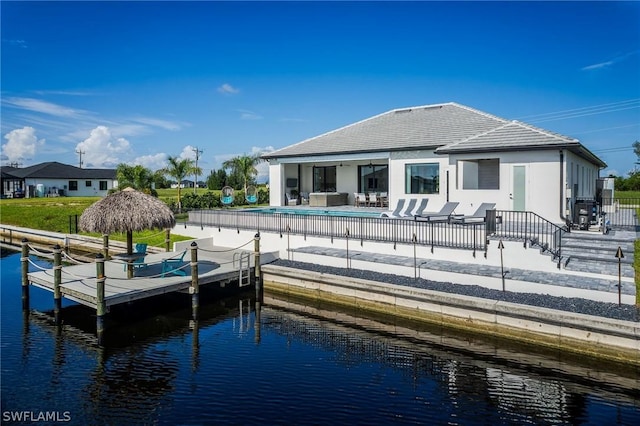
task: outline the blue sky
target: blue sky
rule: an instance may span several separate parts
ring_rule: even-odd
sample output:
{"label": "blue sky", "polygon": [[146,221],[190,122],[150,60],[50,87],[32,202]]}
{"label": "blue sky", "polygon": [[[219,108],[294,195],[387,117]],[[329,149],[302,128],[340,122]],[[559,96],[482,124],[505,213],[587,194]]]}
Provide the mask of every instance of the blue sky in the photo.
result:
{"label": "blue sky", "polygon": [[637,160],[630,145],[640,138],[640,2],[174,2],[1,2],[1,100],[2,164],[16,163],[26,166],[49,160],[78,165],[80,150],[85,167],[115,167],[118,163],[141,164],[154,170],[164,166],[167,155],[194,157],[196,148],[202,151],[199,161],[205,175],[233,156],[277,149],[392,109],[453,101],[507,119],[516,119],[578,139],[610,165],[605,172],[623,175],[634,168]]}

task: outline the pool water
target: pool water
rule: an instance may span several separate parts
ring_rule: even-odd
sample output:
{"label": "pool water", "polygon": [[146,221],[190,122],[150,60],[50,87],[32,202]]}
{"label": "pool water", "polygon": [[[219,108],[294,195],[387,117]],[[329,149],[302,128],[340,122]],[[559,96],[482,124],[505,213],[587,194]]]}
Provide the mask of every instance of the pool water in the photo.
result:
{"label": "pool water", "polygon": [[311,216],[309,215],[324,216],[361,217],[380,217],[381,211],[371,211],[363,210],[359,211],[349,210],[341,210],[337,209],[333,210],[323,209],[286,208],[279,207],[275,208],[258,208],[246,209],[244,211],[267,214],[283,214],[300,215]]}

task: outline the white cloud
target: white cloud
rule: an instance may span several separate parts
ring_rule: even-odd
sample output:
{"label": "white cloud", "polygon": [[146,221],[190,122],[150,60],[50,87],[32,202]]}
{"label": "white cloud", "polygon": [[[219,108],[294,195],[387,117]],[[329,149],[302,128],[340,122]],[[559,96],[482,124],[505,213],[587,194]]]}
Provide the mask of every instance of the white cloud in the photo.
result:
{"label": "white cloud", "polygon": [[263,117],[254,112],[249,110],[239,109],[240,110],[236,110],[241,114],[240,118],[243,120],[258,120],[263,119]]}
{"label": "white cloud", "polygon": [[167,166],[167,154],[163,153],[158,153],[158,154],[142,156],[137,158],[132,162],[136,165],[141,165],[153,171],[163,168]]}
{"label": "white cloud", "polygon": [[179,154],[179,158],[184,159],[190,159],[195,161],[195,151],[193,150],[197,149],[190,145],[186,145],[183,149],[181,153]]}
{"label": "white cloud", "polygon": [[607,62],[598,63],[586,66],[580,69],[584,71],[588,70],[592,70],[604,68],[611,66],[614,62],[612,61],[605,61]]}
{"label": "white cloud", "polygon": [[633,51],[616,57],[610,60],[586,66],[580,69],[583,71],[587,71],[607,68],[612,66],[617,63],[624,61],[630,57],[639,53],[640,53],[640,49],[639,51]]}
{"label": "white cloud", "polygon": [[239,89],[235,88],[229,84],[227,83],[223,83],[217,90],[218,92],[224,94],[235,94],[239,93]]}
{"label": "white cloud", "polygon": [[76,151],[82,151],[82,157],[84,166],[97,168],[106,167],[114,167],[123,161],[123,155],[129,153],[130,149],[130,145],[129,141],[122,137],[118,138],[114,136],[109,128],[105,126],[98,126],[90,132],[90,136],[76,146]]}
{"label": "white cloud", "polygon": [[2,41],[7,43],[10,45],[23,48],[28,48],[27,43],[25,40],[19,39],[2,39]]}
{"label": "white cloud", "polygon": [[56,104],[32,98],[11,97],[3,100],[3,103],[9,106],[30,111],[61,117],[67,117],[71,118],[81,116],[85,111],[70,108]]}
{"label": "white cloud", "polygon": [[152,118],[144,117],[140,117],[142,118],[137,118],[132,121],[134,121],[147,125],[155,127],[159,127],[166,130],[175,131],[182,129],[183,124],[170,121]]}
{"label": "white cloud", "polygon": [[35,133],[35,129],[27,126],[20,129],[16,129],[3,136],[8,142],[2,146],[2,158],[11,161],[15,161],[27,159],[34,156],[36,152],[36,148],[43,146],[45,141],[44,139],[38,139]]}

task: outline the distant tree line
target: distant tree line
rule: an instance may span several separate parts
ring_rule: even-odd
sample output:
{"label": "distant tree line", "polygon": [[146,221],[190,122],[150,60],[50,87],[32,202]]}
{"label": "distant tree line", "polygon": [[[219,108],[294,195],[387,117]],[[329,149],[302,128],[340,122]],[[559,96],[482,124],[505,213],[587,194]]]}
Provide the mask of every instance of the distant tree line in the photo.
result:
{"label": "distant tree line", "polygon": [[[614,177],[614,184],[615,190],[622,191],[640,191],[640,170],[634,167],[634,170],[630,171],[627,177],[613,176],[608,177]],[[634,152],[636,156],[636,165],[640,163],[640,141],[636,141],[632,144]]]}
{"label": "distant tree line", "polygon": [[[189,177],[202,175],[202,170],[195,166],[194,160],[168,156],[167,165],[160,169],[153,171],[141,165],[132,166],[125,163],[119,164],[116,169],[119,189],[130,187],[157,197],[157,189],[170,188],[172,184],[177,184],[178,201],[176,206],[178,211],[184,208],[204,208],[219,207],[219,197],[217,202],[213,200],[213,194],[207,194],[199,195],[187,193],[183,204],[181,183]],[[220,170],[212,170],[206,179],[206,187],[210,190],[221,190],[224,186],[229,186],[240,192],[235,196],[236,202],[243,204],[248,187],[256,184],[257,171],[256,166],[262,160],[259,155],[241,155],[224,162]],[[258,203],[268,202],[268,192],[258,190]],[[198,186],[198,181],[193,183]]]}

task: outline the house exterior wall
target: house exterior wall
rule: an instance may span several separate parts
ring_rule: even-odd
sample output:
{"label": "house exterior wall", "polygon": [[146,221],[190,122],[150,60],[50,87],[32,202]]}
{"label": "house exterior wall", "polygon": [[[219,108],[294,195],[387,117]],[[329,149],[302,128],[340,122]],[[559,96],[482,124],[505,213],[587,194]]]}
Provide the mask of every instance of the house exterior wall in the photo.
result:
{"label": "house exterior wall", "polygon": [[[560,150],[548,150],[546,151],[523,151],[499,153],[465,154],[450,155],[449,164],[451,180],[450,185],[450,200],[461,202],[457,213],[471,213],[483,202],[496,203],[496,209],[507,210],[515,210],[514,199],[514,167],[524,167],[524,211],[531,211],[552,222],[560,224],[566,222],[562,216],[561,201],[564,197],[565,172],[561,183]],[[463,170],[461,166],[465,160],[479,160],[482,159],[499,159],[499,189],[464,189],[465,176],[470,170]]]}
{"label": "house exterior wall", "polygon": [[[26,196],[47,196],[50,194],[59,194],[58,190],[62,190],[64,196],[106,196],[109,190],[117,186],[117,181],[109,179],[80,179],[26,178],[25,183],[27,189]],[[77,181],[77,190],[71,190],[70,185],[70,181]],[[100,181],[106,182],[106,190],[100,190]],[[42,193],[39,193],[38,189],[42,189]],[[92,183],[87,187],[87,182]]]}
{"label": "house exterior wall", "polygon": [[[402,151],[391,153],[389,164],[389,205],[391,209],[395,208],[399,199],[404,198],[404,199],[415,198],[417,199],[428,198],[429,202],[426,211],[438,211],[446,201],[446,173],[449,168],[447,156],[433,154],[433,151]],[[405,169],[408,164],[421,164],[423,163],[437,163],[439,166],[439,171],[440,181],[438,194],[410,194],[406,193],[405,177]]]}

